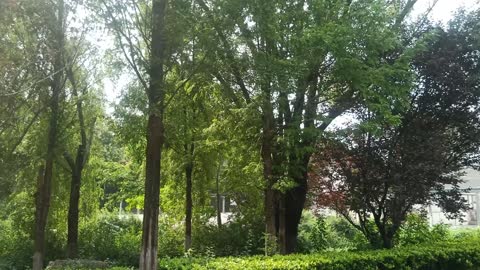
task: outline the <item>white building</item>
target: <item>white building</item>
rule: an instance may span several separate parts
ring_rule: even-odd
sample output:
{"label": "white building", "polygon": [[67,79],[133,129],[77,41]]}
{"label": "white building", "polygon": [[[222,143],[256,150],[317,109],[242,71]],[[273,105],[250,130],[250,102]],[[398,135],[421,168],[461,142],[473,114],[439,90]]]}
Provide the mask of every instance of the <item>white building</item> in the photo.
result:
{"label": "white building", "polygon": [[454,227],[462,227],[479,226],[480,224],[479,220],[480,214],[480,172],[472,169],[467,169],[464,177],[462,178],[466,181],[459,187],[467,191],[462,194],[467,201],[471,208],[471,209],[464,213],[463,220],[457,219],[448,219],[443,212],[442,209],[435,205],[431,205],[427,207],[429,221],[430,225],[441,224],[441,223],[453,226]]}

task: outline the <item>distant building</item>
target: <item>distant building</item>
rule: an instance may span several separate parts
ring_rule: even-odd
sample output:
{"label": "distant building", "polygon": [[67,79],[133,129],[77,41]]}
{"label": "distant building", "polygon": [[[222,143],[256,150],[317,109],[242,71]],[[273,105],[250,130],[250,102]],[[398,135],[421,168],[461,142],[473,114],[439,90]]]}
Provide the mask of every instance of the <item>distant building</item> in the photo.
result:
{"label": "distant building", "polygon": [[[224,195],[220,195],[220,213],[222,224],[229,223],[231,220],[233,216],[234,212],[236,212],[237,206],[236,202],[230,198]],[[215,194],[211,194],[210,199],[211,197],[211,207],[217,211],[217,198]],[[217,224],[217,218],[218,217],[214,216],[210,218],[208,222],[211,224]]]}
{"label": "distant building", "polygon": [[450,225],[454,227],[460,227],[479,226],[480,224],[479,220],[480,214],[480,172],[472,169],[466,169],[466,173],[462,178],[466,181],[460,185],[460,189],[466,190],[462,195],[467,201],[471,209],[467,210],[464,214],[462,219],[448,219],[440,207],[433,205],[427,206],[428,217],[430,225],[441,224],[445,224]]}

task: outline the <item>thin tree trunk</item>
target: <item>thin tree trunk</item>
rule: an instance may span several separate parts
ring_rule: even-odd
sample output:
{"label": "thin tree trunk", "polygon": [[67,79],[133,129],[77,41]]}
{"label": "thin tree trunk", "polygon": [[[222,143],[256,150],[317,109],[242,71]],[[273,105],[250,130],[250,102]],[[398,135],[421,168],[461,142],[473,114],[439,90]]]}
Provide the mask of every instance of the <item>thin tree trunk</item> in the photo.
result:
{"label": "thin tree trunk", "polygon": [[64,31],[63,27],[64,15],[64,4],[63,0],[58,0],[58,17],[55,25],[56,51],[53,64],[54,72],[52,86],[52,95],[50,101],[50,120],[48,130],[48,142],[43,177],[39,177],[37,183],[34,239],[34,252],[32,270],[42,270],[45,257],[45,233],[50,203],[52,186],[53,166],[57,141],[59,106],[59,100],[63,85],[63,73],[61,72],[63,65],[63,61],[62,56],[64,44]]}
{"label": "thin tree trunk", "polygon": [[[190,147],[189,160],[187,165],[185,169],[186,177],[186,197],[185,220],[185,251],[187,251],[191,248],[192,242],[192,210],[193,206],[192,199],[192,181],[193,165],[194,167],[193,160],[194,144],[192,143]],[[188,146],[186,143],[185,149],[188,154]]]}
{"label": "thin tree trunk", "polygon": [[286,201],[285,194],[283,194],[279,193],[278,205],[278,236],[279,250],[280,254],[286,254],[287,252],[286,244],[287,238],[287,234],[286,236],[287,231],[286,229],[287,223],[286,225],[287,220],[286,211]]}
{"label": "thin tree trunk", "polygon": [[152,35],[150,47],[151,53],[149,74],[150,80],[150,84],[147,92],[149,103],[149,114],[147,130],[146,163],[145,195],[144,202],[144,210],[142,234],[142,244],[139,265],[139,270],[157,270],[158,228],[159,202],[160,190],[161,154],[164,141],[164,129],[163,125],[164,103],[163,77],[164,77],[163,65],[164,61],[164,19],[167,0],[153,0],[152,7]]}
{"label": "thin tree trunk", "polygon": [[79,212],[79,206],[82,172],[87,159],[87,153],[91,143],[91,139],[93,135],[93,126],[90,142],[87,142],[87,139],[85,123],[81,98],[79,98],[78,91],[78,86],[74,76],[72,65],[65,69],[67,70],[67,76],[72,86],[72,91],[73,95],[76,99],[77,114],[79,122],[80,130],[81,143],[78,147],[75,162],[66,151],[64,155],[70,167],[71,171],[71,181],[69,205],[68,215],[67,244],[67,258],[77,258],[78,254],[78,234]]}
{"label": "thin tree trunk", "polygon": [[46,194],[45,189],[44,181],[45,177],[45,166],[40,166],[37,181],[36,205],[35,220],[34,243],[33,268],[35,270],[39,270],[43,269],[43,264],[45,249],[45,226],[46,222],[45,211],[45,206],[43,202],[45,200],[44,195]]}
{"label": "thin tree trunk", "polygon": [[274,119],[272,106],[270,102],[270,92],[265,89],[265,94],[263,108],[263,115],[262,119],[263,125],[262,144],[261,155],[263,163],[263,175],[266,182],[264,204],[265,226],[265,253],[268,255],[276,251],[277,231],[276,221],[277,211],[277,199],[276,190],[273,189],[274,182],[273,173],[273,146],[274,130],[273,123]]}
{"label": "thin tree trunk", "polygon": [[220,160],[219,165],[217,169],[216,178],[216,207],[217,221],[217,225],[219,229],[222,225],[221,212],[221,203],[220,198],[221,200],[219,184],[220,176],[220,172],[223,160]]}
{"label": "thin tree trunk", "polygon": [[84,146],[80,145],[77,151],[77,156],[75,164],[73,165],[71,179],[70,199],[69,200],[67,240],[67,257],[72,259],[78,257],[78,234],[79,212],[79,204],[80,194],[81,180],[83,167],[82,162],[83,164],[85,150]]}

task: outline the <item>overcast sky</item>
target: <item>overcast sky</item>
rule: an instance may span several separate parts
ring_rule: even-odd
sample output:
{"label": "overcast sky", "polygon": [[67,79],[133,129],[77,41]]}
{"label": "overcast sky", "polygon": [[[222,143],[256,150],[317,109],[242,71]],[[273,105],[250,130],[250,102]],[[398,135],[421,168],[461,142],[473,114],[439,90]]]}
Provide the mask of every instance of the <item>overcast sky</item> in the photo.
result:
{"label": "overcast sky", "polygon": [[[451,18],[453,13],[459,8],[463,7],[467,9],[471,9],[480,4],[480,0],[439,0],[433,9],[430,17],[435,20],[439,21],[446,22]],[[434,1],[432,0],[419,0],[415,7],[414,14],[420,13],[426,10]]]}

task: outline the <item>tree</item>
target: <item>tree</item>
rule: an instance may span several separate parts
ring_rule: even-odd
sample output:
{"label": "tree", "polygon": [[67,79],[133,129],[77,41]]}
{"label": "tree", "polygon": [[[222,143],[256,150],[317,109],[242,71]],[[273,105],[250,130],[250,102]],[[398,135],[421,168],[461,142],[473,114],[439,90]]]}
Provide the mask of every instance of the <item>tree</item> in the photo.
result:
{"label": "tree", "polygon": [[[72,58],[69,62],[69,66],[65,67],[66,71],[66,75],[70,83],[73,98],[76,99],[76,110],[78,119],[80,138],[80,143],[77,148],[75,160],[68,151],[64,151],[64,156],[69,166],[71,174],[70,197],[68,215],[67,253],[68,258],[76,258],[78,255],[78,235],[79,213],[79,209],[80,191],[82,179],[82,173],[88,158],[93,137],[93,129],[96,121],[95,117],[89,126],[89,131],[85,121],[83,105],[83,99],[85,98],[87,89],[89,85],[80,86],[78,81],[79,71],[75,73],[73,68],[74,62]],[[87,136],[87,132],[89,132],[89,136]],[[81,87],[84,89],[79,89]]]}
{"label": "tree", "polygon": [[[28,225],[28,230],[23,227],[18,230],[32,234],[35,244],[34,269],[41,268],[45,260],[45,243],[50,233],[49,228],[63,228],[58,220],[66,221],[66,209],[62,200],[66,186],[63,181],[55,181],[64,177],[68,167],[61,158],[61,152],[69,147],[71,131],[70,126],[76,123],[70,119],[72,111],[68,105],[72,96],[78,96],[76,90],[69,92],[73,87],[67,85],[67,70],[72,69],[73,59],[69,59],[67,51],[73,48],[72,58],[78,56],[75,46],[79,36],[75,28],[71,26],[72,11],[75,11],[75,2],[55,1],[51,2],[26,0],[6,3],[9,15],[2,19],[2,34],[8,35],[1,47],[22,48],[4,51],[1,69],[3,81],[1,109],[2,118],[1,145],[5,147],[2,152],[2,170],[5,180],[0,182],[11,185],[9,189],[5,189],[6,193],[14,190],[10,207],[15,204],[15,197],[21,194],[26,197],[35,195],[35,201],[24,203],[24,209],[35,210],[35,225],[30,217],[21,218]],[[90,111],[98,108],[91,105],[85,113],[87,120],[90,116]],[[82,102],[90,105],[89,98],[81,95]],[[37,183],[32,185],[31,179],[36,179]],[[56,198],[61,200],[51,200]]]}
{"label": "tree", "polygon": [[[461,211],[468,208],[459,188],[461,181],[462,171],[465,167],[478,166],[480,141],[480,88],[480,68],[479,64],[480,56],[476,52],[480,44],[480,38],[469,35],[478,31],[478,11],[467,15],[461,14],[451,23],[448,31],[438,28],[430,29],[437,35],[427,45],[427,49],[416,56],[414,60],[414,66],[418,76],[416,86],[410,93],[410,108],[405,111],[399,111],[400,121],[399,125],[387,124],[371,111],[364,109],[359,110],[361,123],[338,138],[321,144],[315,157],[314,170],[310,182],[320,200],[316,203],[335,209],[364,234],[374,246],[393,247],[393,240],[397,232],[415,205],[424,205],[435,203],[442,207],[446,213],[453,217],[461,215]],[[355,213],[357,220],[350,215]]]}
{"label": "tree", "polygon": [[184,41],[177,26],[181,25],[179,20],[167,17],[183,13],[184,2],[180,1],[155,0],[150,3],[146,1],[113,1],[101,0],[95,11],[103,18],[107,26],[114,34],[118,51],[123,55],[123,59],[146,94],[148,102],[147,112],[148,116],[146,131],[145,168],[145,186],[142,246],[140,257],[140,269],[157,269],[158,227],[159,203],[161,161],[165,130],[164,125],[164,118],[166,106],[165,98],[170,87],[165,80],[175,61],[172,57],[177,52],[182,52]]}
{"label": "tree", "polygon": [[0,46],[0,71],[2,75],[0,86],[0,169],[3,173],[0,177],[0,200],[6,199],[14,191],[16,183],[15,179],[19,176],[21,169],[27,171],[35,170],[35,176],[38,169],[30,168],[33,159],[39,156],[23,149],[23,143],[42,120],[48,106],[45,101],[47,84],[45,68],[45,62],[31,60],[45,54],[44,43],[39,34],[45,27],[44,21],[33,22],[34,18],[23,14],[24,10],[29,11],[33,9],[41,10],[42,5],[37,6],[29,0],[18,2],[2,2],[1,7],[0,31],[3,37]]}
{"label": "tree", "polygon": [[55,152],[57,145],[58,122],[60,97],[64,88],[64,61],[63,57],[65,28],[64,30],[64,14],[65,8],[63,0],[59,0],[56,5],[51,7],[52,13],[57,15],[50,18],[48,25],[51,31],[51,47],[53,51],[50,74],[53,78],[50,85],[51,89],[51,96],[48,103],[50,110],[50,120],[48,128],[48,142],[44,165],[39,169],[37,185],[35,221],[35,231],[33,263],[33,270],[42,270],[45,251],[45,233],[51,197],[52,181]]}
{"label": "tree", "polygon": [[257,146],[263,163],[264,191],[265,195],[264,208],[267,242],[278,241],[280,253],[290,253],[295,251],[298,228],[307,193],[307,171],[312,150],[323,132],[335,118],[357,104],[365,104],[388,116],[392,102],[400,102],[405,96],[409,80],[408,49],[401,39],[402,22],[416,1],[401,2],[400,9],[397,3],[382,1],[244,1],[240,3],[232,1],[214,1],[196,0],[203,12],[203,19],[210,27],[202,41],[203,45],[215,51],[211,63],[211,73],[224,90],[227,97],[238,106],[255,109],[261,121],[257,128],[263,136]]}

